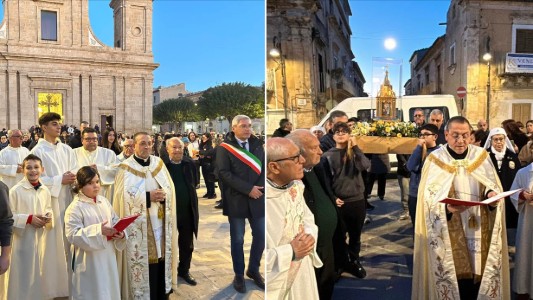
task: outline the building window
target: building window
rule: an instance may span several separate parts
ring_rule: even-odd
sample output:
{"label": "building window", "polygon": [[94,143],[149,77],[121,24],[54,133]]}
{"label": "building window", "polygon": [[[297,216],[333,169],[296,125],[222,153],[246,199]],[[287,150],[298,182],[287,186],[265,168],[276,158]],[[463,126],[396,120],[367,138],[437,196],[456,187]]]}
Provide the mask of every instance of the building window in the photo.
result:
{"label": "building window", "polygon": [[529,25],[513,24],[512,27],[512,46],[511,53],[533,53],[533,25]]}
{"label": "building window", "polygon": [[531,29],[517,29],[516,32],[515,53],[533,53],[533,30]]}
{"label": "building window", "polygon": [[55,11],[50,11],[42,10],[41,13],[41,38],[42,40],[53,41],[57,41],[57,12]]}
{"label": "building window", "polygon": [[451,66],[456,64],[456,60],[455,47],[455,43],[453,43],[450,47],[450,55],[449,60],[450,64],[449,65]]}

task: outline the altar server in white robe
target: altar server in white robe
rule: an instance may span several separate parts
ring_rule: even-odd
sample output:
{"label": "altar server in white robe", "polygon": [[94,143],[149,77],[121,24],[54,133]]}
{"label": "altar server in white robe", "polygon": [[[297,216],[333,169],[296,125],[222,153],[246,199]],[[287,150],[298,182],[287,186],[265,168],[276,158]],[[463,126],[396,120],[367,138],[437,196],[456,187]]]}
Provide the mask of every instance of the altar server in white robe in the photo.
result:
{"label": "altar server in white robe", "polygon": [[22,167],[22,162],[27,155],[29,154],[29,150],[25,147],[22,146],[22,141],[23,133],[18,129],[8,131],[9,146],[0,151],[0,180],[4,182],[10,189],[24,177]]}
{"label": "altar server in white robe", "polygon": [[98,135],[95,129],[88,127],[82,133],[82,147],[74,149],[77,159],[78,167],[89,166],[96,168],[99,174],[101,187],[100,191],[100,195],[103,196],[112,203],[112,192],[118,165],[119,162],[116,155],[112,150],[101,147],[98,146]]}
{"label": "altar server in white robe", "polygon": [[[73,195],[72,196],[71,185],[75,180],[75,172],[78,168],[76,156],[73,150],[66,144],[59,142],[59,138],[61,130],[61,116],[56,113],[50,112],[42,115],[39,119],[39,124],[43,132],[44,137],[40,139],[36,146],[32,149],[31,153],[41,158],[43,163],[44,171],[41,177],[41,182],[49,188],[53,202],[58,202],[61,216],[60,215],[61,228],[63,228],[64,214],[67,206],[71,203]],[[65,246],[68,250],[68,243],[65,238]]]}
{"label": "altar server in white robe", "polygon": [[267,270],[266,276],[267,286],[266,299],[319,299],[317,284],[314,268],[322,268],[322,263],[316,251],[316,240],[318,233],[318,228],[315,224],[313,215],[307,206],[303,197],[304,185],[300,180],[303,176],[303,165],[305,160],[300,154],[299,148],[290,140],[283,138],[272,138],[267,140],[267,186],[266,190],[267,232],[266,258]]}
{"label": "altar server in white robe", "polygon": [[121,299],[117,264],[115,250],[122,251],[126,246],[125,232],[118,232],[112,227],[119,219],[108,200],[99,194],[100,190],[99,175],[95,169],[89,166],[84,166],[77,172],[77,182],[74,188],[75,195],[73,201],[67,209],[65,215],[65,233],[68,240],[72,245],[73,261],[69,264],[73,266],[73,274],[71,284],[71,299],[89,299],[96,300]]}
{"label": "altar server in white robe", "polygon": [[522,188],[524,190],[511,196],[511,201],[519,214],[516,237],[516,251],[514,273],[514,277],[512,289],[517,295],[517,300],[526,299],[530,299],[533,295],[533,229],[533,162],[518,171],[512,185],[511,190]]}
{"label": "altar server in white robe", "polygon": [[116,177],[113,206],[119,217],[130,216],[134,214],[141,214],[127,230],[129,236],[126,249],[122,255],[117,254],[117,259],[119,263],[119,278],[121,286],[122,299],[167,299],[172,290],[177,288],[177,270],[178,264],[176,204],[174,185],[167,169],[162,160],[158,157],[150,155],[152,148],[152,140],[147,132],[139,132],[134,135],[134,154],[119,165],[119,170]]}
{"label": "altar server in white robe", "polygon": [[40,182],[39,177],[43,170],[40,158],[30,154],[23,162],[24,178],[10,190],[10,205],[14,219],[14,232],[12,244],[11,267],[0,279],[0,299],[51,299],[55,297],[64,297],[69,295],[68,286],[67,265],[63,245],[62,235],[63,231],[59,221],[59,208],[57,202],[53,202],[48,188]]}

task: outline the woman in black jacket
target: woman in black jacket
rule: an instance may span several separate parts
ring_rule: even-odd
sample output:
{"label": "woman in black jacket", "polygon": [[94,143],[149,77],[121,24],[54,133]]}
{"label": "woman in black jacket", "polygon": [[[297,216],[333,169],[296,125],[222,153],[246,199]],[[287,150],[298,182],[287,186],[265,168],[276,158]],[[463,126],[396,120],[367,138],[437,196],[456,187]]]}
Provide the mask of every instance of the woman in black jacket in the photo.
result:
{"label": "woman in black jacket", "polygon": [[212,139],[210,133],[205,133],[201,135],[201,140],[199,146],[200,164],[203,178],[207,189],[207,193],[202,198],[214,199],[216,198],[215,187],[214,168],[212,158],[214,151]]}

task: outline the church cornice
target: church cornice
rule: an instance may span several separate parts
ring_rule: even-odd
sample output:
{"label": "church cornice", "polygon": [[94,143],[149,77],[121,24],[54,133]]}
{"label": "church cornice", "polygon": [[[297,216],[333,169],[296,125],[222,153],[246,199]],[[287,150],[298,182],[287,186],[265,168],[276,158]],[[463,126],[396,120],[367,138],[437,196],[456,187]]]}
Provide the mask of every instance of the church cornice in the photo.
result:
{"label": "church cornice", "polygon": [[159,65],[158,63],[138,62],[127,61],[127,62],[114,61],[97,59],[90,59],[78,57],[67,57],[69,56],[60,57],[40,55],[14,54],[15,53],[3,53],[3,55],[6,60],[29,61],[41,62],[45,61],[51,63],[74,64],[85,65],[89,65],[123,67],[123,68],[130,67],[141,69],[155,70]]}

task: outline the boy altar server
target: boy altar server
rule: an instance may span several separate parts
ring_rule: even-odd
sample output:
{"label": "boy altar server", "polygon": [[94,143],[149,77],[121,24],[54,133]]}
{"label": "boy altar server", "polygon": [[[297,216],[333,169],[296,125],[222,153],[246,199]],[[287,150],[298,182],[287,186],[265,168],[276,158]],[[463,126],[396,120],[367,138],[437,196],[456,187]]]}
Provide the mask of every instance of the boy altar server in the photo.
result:
{"label": "boy altar server", "polygon": [[40,182],[40,176],[44,170],[40,158],[31,154],[23,160],[24,178],[10,190],[10,206],[13,213],[14,223],[14,232],[12,246],[11,262],[12,266],[5,275],[0,277],[0,299],[48,299],[68,296],[68,282],[66,261],[62,239],[63,233],[60,220],[59,206],[57,201],[52,202],[50,193],[47,187]]}

